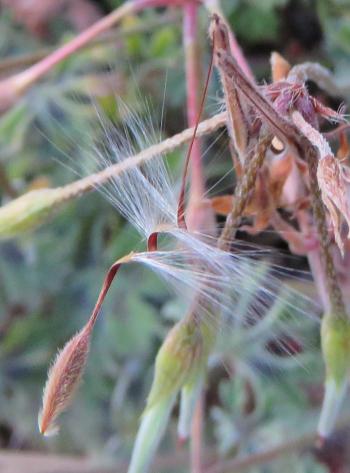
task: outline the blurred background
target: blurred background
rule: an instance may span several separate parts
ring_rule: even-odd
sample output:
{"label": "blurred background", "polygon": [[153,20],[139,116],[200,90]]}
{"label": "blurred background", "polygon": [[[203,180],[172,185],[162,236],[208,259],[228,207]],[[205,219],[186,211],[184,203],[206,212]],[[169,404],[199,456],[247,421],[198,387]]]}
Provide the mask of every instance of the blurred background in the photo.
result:
{"label": "blurred background", "polygon": [[[36,231],[0,244],[0,473],[124,472],[152,378],[154,358],[165,335],[176,319],[178,301],[154,275],[136,267],[124,268],[108,297],[93,338],[91,354],[83,384],[72,407],[62,418],[60,435],[43,440],[37,430],[37,417],[48,366],[57,350],[83,325],[91,311],[107,268],[118,258],[141,244],[138,235],[100,194],[92,192],[62,208],[51,220]],[[0,117],[0,199],[3,204],[31,189],[64,185],[84,174],[85,152],[96,138],[96,130],[92,124],[96,113],[95,103],[118,125],[122,119],[115,104],[115,96],[120,97],[133,110],[145,115],[144,98],[151,102],[153,123],[160,127],[163,103],[164,113],[161,136],[170,136],[186,127],[185,88],[180,9],[147,9],[136,16],[128,16],[119,25],[58,65]],[[305,445],[310,448],[309,434],[315,427],[322,394],[322,363],[319,352],[317,332],[305,322],[305,331],[312,330],[312,348],[303,367],[282,357],[270,372],[255,370],[250,363],[253,347],[241,347],[233,354],[246,371],[231,378],[218,363],[210,373],[206,394],[205,433],[207,465],[219,458],[232,458],[237,451],[251,452],[296,435],[306,435]],[[340,81],[348,79],[350,71],[350,2],[346,0],[223,0],[223,6],[239,42],[259,82],[270,79],[269,59],[271,51],[279,51],[293,64],[309,60],[318,61],[332,70]],[[0,76],[4,78],[31,65],[118,6],[118,0],[0,0]],[[302,473],[347,472],[349,430],[345,429],[335,438],[333,448],[319,456],[312,448],[279,456],[275,461],[264,466],[254,465],[245,470],[255,472],[298,472]],[[176,448],[176,411],[154,465],[154,472],[188,472],[188,448]],[[206,140],[207,182],[212,185],[228,169],[227,138],[218,134]],[[207,32],[208,18],[204,9],[200,17],[201,50],[204,77],[210,54]],[[220,84],[215,75],[210,88],[206,114],[211,115],[220,110]],[[182,149],[171,154],[169,164],[176,179],[180,172],[184,153]],[[280,249],[286,249],[276,235],[268,234],[267,243]],[[247,408],[247,377],[254,388],[253,403]],[[301,257],[294,265],[306,270],[306,263]],[[328,104],[337,108],[339,104],[328,100]],[[312,85],[315,95],[321,93]]]}

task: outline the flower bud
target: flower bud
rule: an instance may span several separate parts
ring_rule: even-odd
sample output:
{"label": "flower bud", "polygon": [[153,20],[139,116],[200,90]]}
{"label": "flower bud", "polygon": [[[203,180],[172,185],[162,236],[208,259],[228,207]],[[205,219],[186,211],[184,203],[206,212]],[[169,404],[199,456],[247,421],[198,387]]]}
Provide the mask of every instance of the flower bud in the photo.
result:
{"label": "flower bud", "polygon": [[178,322],[169,333],[159,351],[155,363],[155,374],[151,390],[147,401],[147,405],[146,409],[165,397],[169,397],[172,393],[177,392],[186,384],[196,380],[205,368],[213,340],[213,334],[207,325],[199,322],[193,317],[189,317]]}
{"label": "flower bud", "polygon": [[42,410],[40,411],[38,421],[40,433],[46,436],[54,435],[59,429],[55,426],[55,420],[65,409],[71,401],[78,387],[84,371],[89,350],[91,330],[92,328],[91,324],[87,324],[84,328],[73,337],[58,354],[54,363],[49,371],[48,378],[44,389]]}

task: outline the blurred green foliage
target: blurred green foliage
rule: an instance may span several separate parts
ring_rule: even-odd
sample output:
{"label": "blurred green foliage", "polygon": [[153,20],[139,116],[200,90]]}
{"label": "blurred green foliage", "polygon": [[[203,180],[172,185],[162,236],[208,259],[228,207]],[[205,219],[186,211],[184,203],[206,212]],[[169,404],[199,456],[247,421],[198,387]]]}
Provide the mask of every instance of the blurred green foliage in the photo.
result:
{"label": "blurred green foliage", "polygon": [[[134,231],[100,195],[93,193],[67,205],[49,224],[18,240],[0,243],[0,441],[2,446],[86,453],[103,458],[113,456],[127,460],[152,378],[152,368],[157,349],[174,320],[178,302],[156,276],[137,267],[123,268],[112,289],[93,337],[92,348],[84,383],[70,412],[62,420],[62,435],[45,442],[39,437],[36,421],[48,365],[57,350],[86,320],[93,306],[107,268],[119,257],[134,249],[140,242]],[[181,22],[177,20],[144,32],[131,34],[119,41],[84,50],[62,63],[0,119],[0,197],[3,204],[16,194],[20,195],[36,184],[38,177],[54,187],[70,182],[76,177],[70,168],[77,170],[84,160],[83,152],[94,138],[92,120],[96,112],[91,102],[96,101],[110,118],[121,124],[113,97],[120,96],[133,110],[140,111],[140,95],[151,96],[156,121],[160,122],[166,76],[164,135],[169,135],[185,127],[185,87],[181,38]],[[280,359],[274,367],[259,366],[253,352],[256,344],[244,345],[244,340],[224,356],[238,367],[235,376],[229,378],[218,361],[209,379],[206,441],[217,448],[221,455],[252,452],[314,428],[317,416],[317,404],[309,392],[320,387],[322,366],[316,337],[311,357],[303,366]],[[272,47],[284,53],[294,61],[317,59],[330,66],[341,77],[349,77],[350,25],[350,9],[348,1],[228,0],[222,4],[256,73],[268,79],[268,56]],[[35,51],[44,46],[44,41],[36,38],[15,22],[10,13],[5,10],[0,19],[0,49],[2,57]],[[298,462],[298,472],[319,473],[325,470],[312,457],[291,455],[264,469],[256,468],[251,472],[297,471],[292,467]],[[314,37],[304,38],[288,15],[292,8],[299,13],[299,22],[305,22],[307,12],[316,27]],[[152,10],[126,20],[124,27],[152,22],[155,17],[165,13]],[[207,18],[203,13],[200,28],[203,60],[208,63]],[[254,388],[255,404],[248,416],[245,411],[247,378]],[[177,151],[171,157],[172,171],[177,174],[182,162],[182,151]],[[221,139],[211,150],[211,155],[220,154],[227,141]],[[221,163],[214,161],[208,174],[209,181],[214,178]],[[104,2],[106,11],[122,2],[111,0]],[[219,95],[219,83],[214,81],[210,97]],[[209,99],[208,111],[219,108],[217,100]],[[303,330],[310,330],[309,321],[299,321]],[[73,35],[61,30],[61,40],[65,41]],[[172,427],[163,445],[169,449]],[[266,353],[266,347],[261,340],[262,353]]]}

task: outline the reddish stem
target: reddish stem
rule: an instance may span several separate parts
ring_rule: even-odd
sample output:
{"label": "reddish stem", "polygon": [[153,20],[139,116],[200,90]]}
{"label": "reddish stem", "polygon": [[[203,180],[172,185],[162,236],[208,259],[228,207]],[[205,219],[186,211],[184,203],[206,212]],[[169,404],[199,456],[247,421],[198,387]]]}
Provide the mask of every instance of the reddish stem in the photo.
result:
{"label": "reddish stem", "polygon": [[94,325],[100,312],[102,304],[115,277],[122,263],[117,262],[112,265],[108,271],[103,283],[101,290],[94,308],[87,325],[92,328]]}
{"label": "reddish stem", "polygon": [[[200,74],[199,49],[197,40],[198,20],[198,6],[192,3],[190,3],[184,6],[183,31],[183,37],[185,57],[186,86],[187,100],[187,116],[188,126],[194,126],[197,122],[199,102],[198,97],[198,93],[200,89]],[[199,139],[195,139],[192,146],[191,155],[191,195],[197,199],[202,197],[204,189],[203,176],[201,158],[201,148]]]}
{"label": "reddish stem", "polygon": [[95,23],[73,39],[68,43],[62,46],[37,63],[25,70],[0,82],[0,94],[1,108],[4,110],[13,105],[17,98],[49,71],[56,65],[64,60],[83,47],[97,36],[106,31],[127,15],[138,11],[148,7],[167,6],[181,6],[184,4],[191,4],[193,0],[129,0],[118,8]]}

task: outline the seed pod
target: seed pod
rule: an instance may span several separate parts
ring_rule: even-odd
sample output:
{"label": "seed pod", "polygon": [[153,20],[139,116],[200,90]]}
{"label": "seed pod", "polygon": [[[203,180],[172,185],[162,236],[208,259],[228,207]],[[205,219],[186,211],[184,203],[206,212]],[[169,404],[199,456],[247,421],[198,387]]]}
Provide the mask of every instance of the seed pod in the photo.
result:
{"label": "seed pod", "polygon": [[319,436],[323,439],[327,437],[331,434],[338,416],[339,411],[341,407],[348,383],[348,377],[350,369],[350,321],[346,317],[335,317],[334,314],[327,314],[323,317],[321,331],[321,339],[323,355],[326,369],[325,393],[318,429]]}
{"label": "seed pod", "polygon": [[20,235],[24,232],[35,228],[41,224],[54,213],[57,207],[67,199],[66,193],[63,190],[63,188],[58,188],[54,189],[40,189],[29,192],[17,198],[0,208],[0,239],[12,238]]}
{"label": "seed pod", "polygon": [[71,401],[78,387],[83,374],[89,349],[92,324],[88,324],[70,340],[58,354],[54,363],[49,371],[48,378],[44,389],[42,409],[39,415],[38,421],[41,434],[48,436],[55,434],[59,429],[55,426],[55,420],[65,409]]}

